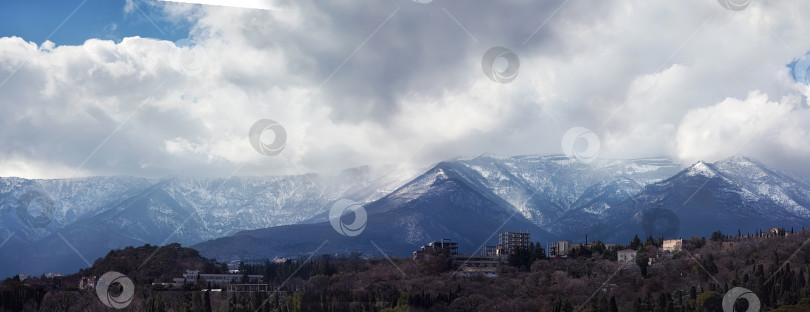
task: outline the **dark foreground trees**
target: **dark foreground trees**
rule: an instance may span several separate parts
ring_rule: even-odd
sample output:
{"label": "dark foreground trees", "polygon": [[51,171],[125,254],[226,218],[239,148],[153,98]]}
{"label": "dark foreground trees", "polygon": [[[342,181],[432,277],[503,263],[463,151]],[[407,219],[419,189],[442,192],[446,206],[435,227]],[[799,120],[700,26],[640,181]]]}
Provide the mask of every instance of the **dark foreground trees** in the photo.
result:
{"label": "dark foreground trees", "polygon": [[[485,311],[646,311],[676,312],[685,311],[716,311],[729,290],[737,286],[750,290],[766,311],[810,311],[810,252],[801,246],[810,238],[810,233],[802,232],[794,235],[753,238],[718,236],[718,240],[694,238],[684,241],[688,249],[680,254],[659,256],[655,250],[656,240],[638,241],[639,249],[646,249],[647,256],[636,257],[647,261],[623,265],[612,259],[605,259],[600,247],[593,247],[589,256],[585,251],[567,259],[547,259],[540,256],[540,248],[518,252],[511,265],[500,266],[497,278],[462,274],[448,267],[448,257],[439,253],[426,262],[407,259],[365,259],[356,255],[344,257],[315,257],[298,261],[245,263],[241,268],[250,274],[262,274],[273,287],[271,291],[258,293],[208,292],[206,284],[187,289],[159,288],[141,280],[152,278],[148,272],[134,272],[138,278],[136,294],[129,308],[140,311]],[[102,305],[92,290],[65,289],[52,290],[11,278],[0,284],[0,311],[104,311],[110,309]],[[165,269],[152,267],[150,272],[163,275]],[[220,268],[218,264],[205,261],[198,264]],[[737,300],[738,308],[743,308],[745,301]],[[186,251],[174,250],[173,254],[182,255]],[[182,259],[168,260],[183,263]],[[641,270],[646,263],[646,274]],[[650,265],[647,258],[655,259]]]}

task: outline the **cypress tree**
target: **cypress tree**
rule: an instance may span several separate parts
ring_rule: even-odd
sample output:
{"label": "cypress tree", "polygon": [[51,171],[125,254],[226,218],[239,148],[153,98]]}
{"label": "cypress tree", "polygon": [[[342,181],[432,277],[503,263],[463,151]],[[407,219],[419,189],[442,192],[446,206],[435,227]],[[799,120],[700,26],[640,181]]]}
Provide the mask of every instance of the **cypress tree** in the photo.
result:
{"label": "cypress tree", "polygon": [[209,287],[209,291],[206,291],[204,294],[204,311],[207,312],[213,312],[210,300],[210,294],[209,296],[210,290],[210,285]]}
{"label": "cypress tree", "polygon": [[615,298],[616,297],[611,297],[610,302],[610,312],[617,312],[619,311],[618,308]]}

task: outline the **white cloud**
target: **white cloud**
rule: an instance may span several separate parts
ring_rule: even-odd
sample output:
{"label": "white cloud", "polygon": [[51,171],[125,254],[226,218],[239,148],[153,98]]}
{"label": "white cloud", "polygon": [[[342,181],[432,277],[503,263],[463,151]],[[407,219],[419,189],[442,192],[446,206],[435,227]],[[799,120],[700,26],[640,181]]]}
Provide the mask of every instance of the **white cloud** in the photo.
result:
{"label": "white cloud", "polygon": [[[0,175],[50,176],[42,172],[64,172],[61,168],[75,168],[89,158],[76,174],[187,175],[227,175],[244,163],[241,174],[273,174],[331,170],[366,164],[413,162],[422,165],[455,156],[489,152],[501,154],[559,153],[562,134],[574,125],[589,128],[601,137],[603,157],[670,156],[685,162],[722,158],[738,144],[746,146],[739,152],[775,159],[782,168],[802,167],[808,152],[808,111],[803,94],[809,89],[790,80],[785,65],[810,49],[804,19],[794,14],[810,8],[810,3],[755,2],[744,11],[730,12],[714,2],[691,1],[601,3],[569,2],[535,34],[531,34],[558,5],[516,0],[497,3],[332,2],[279,2],[277,12],[163,3],[168,19],[193,21],[190,37],[204,56],[189,59],[188,49],[168,41],[129,37],[120,42],[89,40],[80,46],[57,46],[49,42],[38,45],[20,38],[0,38],[0,80],[14,73],[0,89],[0,163]],[[270,118],[285,126],[289,142],[280,156],[268,158],[254,151],[247,140],[248,129],[257,119]],[[521,68],[516,80],[508,84],[494,83],[481,72],[481,56],[492,46],[505,46],[520,56]],[[748,133],[755,138],[748,143],[740,142]],[[132,1],[127,1],[124,11],[134,10]]]}
{"label": "white cloud", "polygon": [[[759,92],[753,92],[744,100],[729,98],[713,106],[693,109],[684,116],[677,133],[678,156],[682,159],[690,161],[704,160],[709,161],[716,161],[739,153],[750,154],[759,152],[750,147],[761,146],[765,142],[778,138],[785,139],[788,145],[797,143],[794,136],[789,135],[795,130],[787,128],[783,121],[789,120],[800,99],[796,97],[786,97],[777,102],[769,101],[767,95]],[[781,135],[785,130],[791,130]]]}
{"label": "white cloud", "polygon": [[136,0],[125,0],[124,12],[127,14],[133,13],[135,9],[135,5],[134,1]]}

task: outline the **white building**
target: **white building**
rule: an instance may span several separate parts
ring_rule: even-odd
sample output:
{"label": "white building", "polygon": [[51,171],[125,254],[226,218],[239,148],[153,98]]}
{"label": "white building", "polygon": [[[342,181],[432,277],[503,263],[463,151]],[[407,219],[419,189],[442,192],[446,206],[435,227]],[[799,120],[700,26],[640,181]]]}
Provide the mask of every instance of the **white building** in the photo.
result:
{"label": "white building", "polygon": [[566,240],[564,241],[552,242],[547,245],[547,252],[549,257],[557,257],[555,256],[563,257],[567,257],[568,253],[574,248],[570,241]]}
{"label": "white building", "polygon": [[[263,276],[261,275],[248,275],[248,281],[242,281],[243,275],[237,274],[200,274],[198,270],[188,270],[183,275],[185,279],[185,283],[197,283],[198,280],[204,284],[210,283],[212,285],[224,285],[234,283],[261,283]],[[176,281],[180,279],[179,278],[174,280]]]}
{"label": "white building", "polygon": [[634,261],[636,257],[637,251],[632,249],[626,249],[618,251],[618,261],[621,262],[630,262]]}
{"label": "white building", "polygon": [[682,239],[678,239],[664,240],[662,246],[663,251],[666,252],[670,252],[681,251],[683,247],[683,243]]}

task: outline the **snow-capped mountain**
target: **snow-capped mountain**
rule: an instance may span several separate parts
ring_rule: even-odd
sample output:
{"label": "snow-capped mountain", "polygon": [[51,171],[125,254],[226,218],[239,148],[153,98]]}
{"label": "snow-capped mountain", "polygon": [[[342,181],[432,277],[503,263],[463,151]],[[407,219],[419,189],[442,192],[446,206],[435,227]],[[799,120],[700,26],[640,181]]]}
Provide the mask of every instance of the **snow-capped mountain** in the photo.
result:
{"label": "snow-capped mountain", "polygon": [[[58,180],[30,180],[15,178],[0,178],[0,233],[1,251],[18,250],[12,254],[4,254],[0,273],[58,271],[75,270],[110,250],[132,245],[178,243],[188,245],[233,234],[239,231],[306,222],[310,219],[326,211],[335,200],[345,198],[361,201],[369,201],[385,195],[382,191],[401,184],[396,177],[390,177],[366,167],[346,169],[336,175],[322,175],[314,174],[287,176],[216,178],[192,178],[174,177],[161,180],[151,180],[127,177],[104,177]],[[40,192],[53,201],[53,218],[43,226],[33,226],[19,217],[17,207],[22,195],[30,191]]]}
{"label": "snow-capped mountain", "polygon": [[[724,176],[726,181],[737,184],[743,190],[742,194],[746,200],[756,203],[755,207],[762,209],[768,206],[780,207],[786,210],[785,212],[798,218],[805,219],[810,218],[810,191],[807,184],[786,175],[776,172],[753,160],[740,156],[736,156],[714,164],[717,171]],[[772,213],[774,211],[762,211]]]}
{"label": "snow-capped mountain", "polygon": [[[581,233],[597,218],[618,204],[642,191],[645,185],[663,180],[670,177],[681,169],[679,165],[668,159],[660,158],[621,160],[598,159],[586,165],[563,155],[542,155],[498,156],[485,154],[477,157],[457,158],[439,163],[433,169],[439,168],[444,176],[451,176],[489,199],[503,210],[516,211],[528,220],[553,234],[565,237],[570,233]],[[432,184],[418,179],[391,193],[388,198],[397,198],[398,202],[390,204],[392,208],[432,191]],[[327,217],[323,216],[317,220],[325,221]]]}
{"label": "snow-capped mountain", "polygon": [[488,189],[537,225],[546,228],[554,234],[565,234],[569,228],[560,222],[569,215],[576,212],[581,212],[587,215],[600,215],[622,201],[638,193],[648,184],[666,179],[680,170],[679,165],[665,158],[621,160],[599,159],[587,164],[582,163],[562,155],[499,157],[485,155],[471,159],[461,159],[453,161],[454,168],[476,185]]}
{"label": "snow-capped mountain", "polygon": [[[103,210],[107,207],[139,193],[151,186],[155,182],[142,178],[122,176],[118,177],[93,177],[69,179],[33,180],[13,177],[9,178],[0,178],[0,235],[5,238],[15,232],[14,239],[24,242],[32,242],[50,235],[55,231],[75,222],[80,219],[91,216]],[[51,216],[42,225],[31,226],[20,219],[16,208],[21,197],[27,192],[38,192],[50,198],[53,204]],[[38,213],[31,210],[30,214],[34,215]]]}
{"label": "snow-capped mountain", "polygon": [[530,231],[533,240],[546,242],[561,235],[571,235],[555,224],[567,213],[578,209],[596,215],[607,212],[611,205],[617,204],[641,191],[646,183],[662,180],[679,170],[677,164],[665,159],[617,160],[599,160],[590,164],[583,164],[560,155],[503,157],[483,155],[475,158],[460,158],[439,163],[425,173],[386,196],[364,206],[369,215],[366,229],[361,236],[351,238],[339,236],[328,222],[306,225],[297,225],[241,232],[234,236],[194,245],[203,255],[220,258],[289,256],[313,250],[328,238],[320,252],[336,252],[359,251],[380,254],[368,241],[374,241],[388,253],[403,257],[427,242],[448,238],[459,242],[462,252],[477,252],[478,247],[497,244],[497,232],[514,231]]}
{"label": "snow-capped mountain", "polygon": [[[481,156],[442,161],[414,178],[403,180],[402,172],[373,170],[367,167],[349,169],[334,175],[313,174],[275,177],[197,178],[174,177],[160,180],[125,177],[104,177],[58,180],[31,180],[0,177],[0,253],[0,273],[7,276],[18,272],[73,271],[111,250],[131,245],[171,243],[196,244],[204,255],[231,258],[286,256],[312,251],[328,240],[321,252],[359,251],[407,256],[421,244],[444,238],[453,238],[464,252],[473,252],[483,244],[495,244],[496,232],[529,230],[534,240],[568,239],[580,243],[587,232],[590,238],[623,244],[635,234],[671,237],[709,234],[715,230],[748,232],[773,226],[810,226],[810,188],[805,182],[770,169],[760,163],[740,156],[715,163],[698,162],[685,169],[665,158],[621,160],[597,159],[587,165],[561,155]],[[368,212],[367,226],[361,236],[350,237],[337,234],[328,221],[331,204],[343,198],[360,202]],[[15,207],[21,196],[32,190],[46,194],[54,203],[53,219],[43,227],[33,227],[21,220]]]}
{"label": "snow-capped mountain", "polygon": [[555,237],[517,212],[505,201],[487,189],[480,186],[465,166],[455,162],[442,162],[407,184],[382,198],[364,205],[368,217],[363,231],[358,236],[347,236],[338,233],[329,222],[293,225],[240,232],[235,235],[193,245],[203,255],[220,259],[256,258],[292,256],[315,251],[319,253],[338,253],[359,252],[381,257],[385,254],[407,256],[414,250],[428,242],[449,238],[458,243],[461,253],[479,253],[484,244],[494,245],[497,241],[497,233],[512,230],[530,231],[534,240],[547,241]]}
{"label": "snow-capped mountain", "polygon": [[598,160],[590,164],[581,164],[560,156],[485,157],[457,159],[440,163],[419,177],[388,195],[365,206],[369,214],[366,231],[357,237],[347,238],[336,233],[327,222],[317,224],[295,225],[241,232],[233,236],[195,245],[203,255],[220,258],[247,257],[257,258],[295,255],[312,251],[321,246],[320,252],[360,251],[381,255],[369,242],[373,241],[389,255],[407,256],[421,244],[443,238],[451,238],[459,243],[462,252],[476,252],[478,246],[497,244],[497,236],[487,236],[498,232],[526,230],[532,233],[532,240],[545,242],[560,238],[581,242],[587,233],[591,239],[614,243],[626,243],[636,234],[670,238],[693,235],[707,236],[718,229],[731,234],[739,229],[753,231],[774,226],[795,226],[810,225],[810,187],[788,176],[778,173],[744,157],[735,157],[713,164],[699,162],[683,170],[667,159]]}
{"label": "snow-capped mountain", "polygon": [[619,205],[613,213],[600,216],[598,221],[593,223],[590,232],[607,239],[625,240],[634,234],[671,237],[706,236],[717,229],[730,234],[739,231],[746,233],[775,226],[787,228],[810,225],[810,186],[794,178],[770,169],[758,162],[741,156],[737,156],[715,163],[698,162],[663,181],[647,185],[644,191]]}

